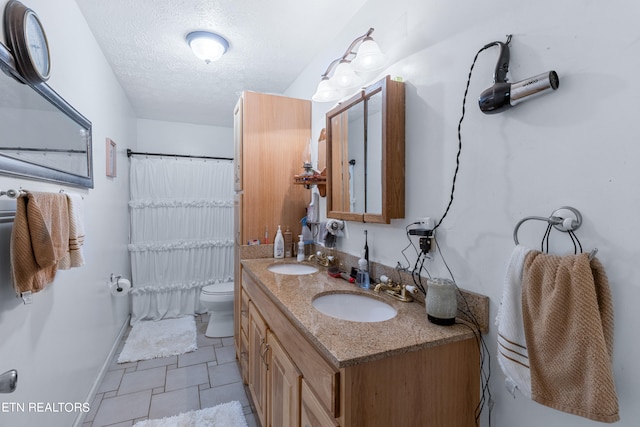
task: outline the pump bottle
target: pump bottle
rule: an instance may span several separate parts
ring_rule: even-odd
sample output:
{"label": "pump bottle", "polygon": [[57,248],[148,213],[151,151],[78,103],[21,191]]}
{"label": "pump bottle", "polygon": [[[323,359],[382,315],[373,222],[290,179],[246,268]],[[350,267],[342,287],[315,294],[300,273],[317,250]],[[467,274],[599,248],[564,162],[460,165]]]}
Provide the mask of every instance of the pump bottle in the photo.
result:
{"label": "pump bottle", "polygon": [[370,288],[370,279],[368,271],[368,263],[365,257],[364,250],[362,256],[358,262],[358,269],[356,277],[356,285],[361,288],[368,289]]}
{"label": "pump bottle", "polygon": [[284,240],[284,256],[287,258],[292,256],[293,245],[292,238],[292,232],[291,232],[289,227],[287,226],[283,234]]}
{"label": "pump bottle", "polygon": [[274,258],[284,258],[284,237],[283,237],[280,225],[279,224],[278,229],[276,236],[274,240]]}
{"label": "pump bottle", "polygon": [[303,239],[303,235],[299,235],[298,249],[297,252],[297,262],[301,262],[305,260],[305,245]]}

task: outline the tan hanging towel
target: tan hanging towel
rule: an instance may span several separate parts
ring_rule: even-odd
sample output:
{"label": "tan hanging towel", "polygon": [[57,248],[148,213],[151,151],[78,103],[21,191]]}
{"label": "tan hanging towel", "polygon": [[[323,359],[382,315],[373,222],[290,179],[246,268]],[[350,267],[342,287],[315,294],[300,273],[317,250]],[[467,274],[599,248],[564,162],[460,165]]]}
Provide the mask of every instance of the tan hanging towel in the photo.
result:
{"label": "tan hanging towel", "polygon": [[532,251],[527,255],[523,272],[522,305],[524,325],[530,364],[532,399],[540,404],[597,421],[611,423],[619,420],[619,409],[612,369],[614,322],[613,304],[607,278],[603,266],[597,259],[589,260],[589,254],[558,256]]}
{"label": "tan hanging towel", "polygon": [[29,192],[18,198],[11,240],[11,260],[12,274],[15,288],[18,293],[40,291],[48,284],[52,282],[57,271],[57,264],[68,251],[69,237],[69,219],[67,199],[65,195],[57,193]]}

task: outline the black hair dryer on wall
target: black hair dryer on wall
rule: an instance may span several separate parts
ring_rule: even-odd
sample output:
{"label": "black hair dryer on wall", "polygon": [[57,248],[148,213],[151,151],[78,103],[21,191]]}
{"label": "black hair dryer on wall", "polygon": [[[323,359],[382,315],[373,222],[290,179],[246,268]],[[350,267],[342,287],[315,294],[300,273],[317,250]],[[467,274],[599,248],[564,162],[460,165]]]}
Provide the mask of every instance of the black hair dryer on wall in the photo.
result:
{"label": "black hair dryer on wall", "polygon": [[498,42],[494,42],[485,46],[483,50],[492,46],[500,46],[500,51],[494,75],[494,85],[482,92],[479,98],[479,105],[482,112],[486,114],[494,114],[502,112],[519,103],[525,100],[545,93],[551,90],[556,90],[559,85],[559,79],[556,71],[551,71],[537,75],[515,83],[507,83],[506,75],[508,71],[510,55],[508,45],[511,39],[509,35],[506,43]]}

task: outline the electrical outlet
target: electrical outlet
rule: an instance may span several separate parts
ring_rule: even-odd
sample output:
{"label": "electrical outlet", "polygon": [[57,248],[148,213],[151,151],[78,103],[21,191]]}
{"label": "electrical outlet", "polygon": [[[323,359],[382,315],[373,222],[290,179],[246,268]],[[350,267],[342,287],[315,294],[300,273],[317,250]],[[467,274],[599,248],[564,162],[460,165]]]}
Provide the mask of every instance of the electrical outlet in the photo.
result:
{"label": "electrical outlet", "polygon": [[424,237],[420,237],[419,241],[419,245],[421,250],[424,254],[428,254],[431,250],[431,246],[432,234],[431,235],[432,230],[427,230],[429,234]]}
{"label": "electrical outlet", "polygon": [[434,224],[432,218],[430,217],[422,217],[424,218],[420,218],[415,222],[418,224],[419,228],[425,228],[430,230],[434,228]]}

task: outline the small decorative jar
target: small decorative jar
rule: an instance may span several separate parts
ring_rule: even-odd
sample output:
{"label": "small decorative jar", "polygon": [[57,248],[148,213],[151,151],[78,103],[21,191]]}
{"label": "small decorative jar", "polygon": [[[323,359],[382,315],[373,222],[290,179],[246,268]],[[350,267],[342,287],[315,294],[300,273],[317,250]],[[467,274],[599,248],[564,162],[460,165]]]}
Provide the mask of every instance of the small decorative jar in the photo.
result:
{"label": "small decorative jar", "polygon": [[457,311],[457,299],[456,286],[454,282],[448,279],[438,278],[428,279],[427,283],[428,287],[425,302],[426,309],[429,321],[438,325],[454,325]]}

